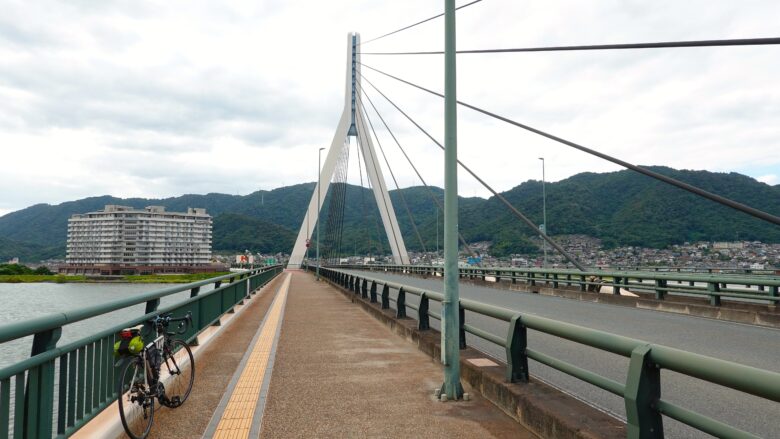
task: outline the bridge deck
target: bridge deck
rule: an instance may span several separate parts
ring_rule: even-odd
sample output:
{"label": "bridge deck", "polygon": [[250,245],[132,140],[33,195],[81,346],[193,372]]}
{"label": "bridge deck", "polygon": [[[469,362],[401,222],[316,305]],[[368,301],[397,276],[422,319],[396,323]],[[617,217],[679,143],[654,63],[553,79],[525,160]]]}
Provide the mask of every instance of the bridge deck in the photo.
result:
{"label": "bridge deck", "polygon": [[[472,392],[472,401],[439,403],[431,395],[442,379],[441,367],[359,308],[328,284],[316,282],[312,276],[301,271],[288,271],[249,305],[234,325],[228,327],[199,363],[196,386],[187,404],[175,411],[161,410],[155,420],[153,435],[162,436],[175,430],[187,437],[332,437],[536,437],[498,409]],[[218,383],[203,382],[221,373]],[[254,335],[248,335],[247,326],[255,328]],[[289,275],[289,291],[284,288]],[[182,412],[188,407],[196,412]]]}
{"label": "bridge deck", "polygon": [[[512,291],[488,286],[460,283],[460,297],[464,298],[655,343],[780,373],[777,347],[780,334],[778,329],[641,309]],[[700,381],[664,369],[662,380],[664,398],[762,437],[780,438],[776,422],[765,421],[780,419],[780,407],[765,400],[715,385],[705,385]],[[628,369],[628,359],[606,352],[584,347],[563,339],[534,331],[528,331],[528,347],[619,382],[625,382]],[[532,377],[543,380],[621,417],[625,414],[624,399],[532,360],[529,366]],[[444,291],[441,277],[426,279],[376,271],[365,271],[364,275],[439,292]],[[466,312],[466,322],[485,331],[502,336],[507,333],[507,323]],[[704,438],[708,436],[665,416],[664,427],[667,437]],[[500,359],[506,358],[504,348],[467,334],[467,344]],[[415,295],[407,295],[406,306],[420,303]],[[440,313],[439,303],[431,302],[430,312]],[[410,308],[406,312],[416,319],[416,312]],[[431,320],[432,327],[438,329],[438,320]],[[398,293],[393,290],[391,299]]]}

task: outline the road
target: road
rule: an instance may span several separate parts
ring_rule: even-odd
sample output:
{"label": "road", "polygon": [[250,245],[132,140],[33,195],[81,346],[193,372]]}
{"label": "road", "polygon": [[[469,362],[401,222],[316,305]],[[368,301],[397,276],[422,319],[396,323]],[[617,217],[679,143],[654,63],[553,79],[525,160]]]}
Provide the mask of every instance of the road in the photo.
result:
{"label": "road", "polygon": [[[780,330],[703,318],[589,302],[462,284],[459,289],[461,297],[588,327],[773,371],[780,372]],[[666,370],[662,370],[662,394],[664,399],[763,437],[780,439],[780,404],[694,379]],[[527,346],[620,382],[625,382],[629,359],[534,331],[529,331]],[[625,420],[623,399],[532,360],[529,367],[532,375],[549,383]],[[356,272],[367,276],[406,284],[439,292],[444,291],[441,279],[424,279],[381,272]],[[467,312],[466,322],[504,338],[507,331],[507,323]],[[685,438],[710,437],[670,418],[664,418],[666,437]],[[467,344],[498,358],[505,359],[504,348],[467,334]],[[438,303],[431,301],[431,311],[440,312]],[[416,296],[407,295],[407,302],[416,305]],[[416,311],[407,309],[408,316],[416,318]],[[432,327],[439,323],[431,318]],[[391,297],[395,298],[396,291],[391,290]]]}

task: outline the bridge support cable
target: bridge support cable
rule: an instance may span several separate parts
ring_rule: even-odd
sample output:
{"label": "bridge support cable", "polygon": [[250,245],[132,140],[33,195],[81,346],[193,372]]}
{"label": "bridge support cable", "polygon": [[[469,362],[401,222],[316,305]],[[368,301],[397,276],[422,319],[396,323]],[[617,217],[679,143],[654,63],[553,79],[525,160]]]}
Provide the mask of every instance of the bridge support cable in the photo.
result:
{"label": "bridge support cable", "polygon": [[378,147],[390,173],[392,179],[398,191],[398,193],[410,221],[413,230],[420,243],[423,252],[427,252],[426,247],[417,227],[414,217],[411,212],[398,182],[395,176],[391,166],[382,146],[371,119],[367,112],[362,99],[358,99],[358,102],[365,116]]}
{"label": "bridge support cable", "polygon": [[341,216],[339,219],[337,241],[338,239],[338,253],[340,259],[343,254],[342,252],[343,236],[344,214],[345,205],[346,204],[349,163],[349,154],[350,154],[348,141],[346,141],[345,152],[346,157],[345,158],[343,176],[343,191],[340,206]]}
{"label": "bridge support cable", "polygon": [[334,183],[331,187],[331,196],[329,209],[328,222],[326,226],[326,248],[328,252],[326,260],[332,259],[340,243],[340,235],[344,212],[344,201],[346,186],[346,171],[348,164],[348,156],[349,152],[346,148],[342,153],[334,175]]}
{"label": "bridge support cable", "polygon": [[[371,144],[370,134],[365,125],[365,121],[362,116],[356,118],[357,124],[356,126],[358,134],[359,143],[365,147],[364,154],[370,155],[369,159],[371,164],[374,175],[380,175],[379,169],[377,169],[379,162],[375,156],[374,149],[368,146]],[[388,241],[392,239],[394,242],[396,248],[400,248],[399,240],[402,238],[396,234],[395,228],[391,227],[388,236]],[[389,198],[382,198],[381,201],[384,205],[385,211],[390,210],[386,204],[390,202]],[[377,242],[381,253],[381,234],[379,234],[378,223],[377,224],[378,240]],[[377,180],[376,184],[382,185],[384,181]],[[367,169],[369,165],[369,161],[365,162]],[[371,185],[371,179],[369,178],[369,185]],[[400,234],[400,226],[397,233]],[[369,174],[368,169],[367,170],[367,174]],[[386,186],[384,190],[386,193]]]}
{"label": "bridge support cable", "polygon": [[[535,223],[528,218],[516,208],[504,197],[489,185],[459,159],[458,164],[488,190],[498,199],[518,218],[530,227],[578,269],[582,271],[587,271],[585,266],[581,264],[578,260],[544,232],[538,229]],[[390,99],[383,93],[369,80],[361,75],[364,80],[390,103],[394,107],[441,149],[444,150],[444,146]]]}
{"label": "bridge support cable", "polygon": [[360,148],[357,144],[357,159],[359,174],[360,182],[360,186],[361,214],[361,224],[364,234],[368,248],[368,253],[370,257],[372,245],[371,240],[368,231],[368,227],[366,224],[366,219],[365,198],[364,194],[362,166]]}
{"label": "bridge support cable", "polygon": [[[433,191],[422,176],[416,166],[398,140],[383,117],[374,104],[370,97],[365,91],[365,90],[360,87],[361,95],[365,97],[396,144],[427,191],[428,195],[435,204],[438,211],[443,214],[443,207]],[[464,247],[471,256],[476,258],[477,255],[465,240],[459,230],[458,234],[459,240]]]}
{"label": "bridge support cable", "polygon": [[[444,12],[440,14],[436,15],[412,24],[382,35],[371,39],[361,43],[358,46],[370,43],[386,37],[417,26],[433,20],[444,16]],[[470,6],[477,3],[481,2],[483,0],[474,0],[470,2],[455,8],[456,11],[463,8]]]}
{"label": "bridge support cable", "polygon": [[[625,161],[551,134],[481,108],[458,100],[460,105],[483,114],[539,135],[581,151],[666,183],[718,203],[771,223],[780,225],[780,217],[710,192],[692,185]],[[389,74],[364,64],[361,65],[378,73],[426,92],[443,98],[444,95],[411,82]]]}
{"label": "bridge support cable", "polygon": [[[456,54],[518,53],[527,52],[585,51],[604,50],[656,49],[661,48],[680,48],[713,47],[747,46],[764,45],[780,45],[780,37],[764,38],[724,39],[708,40],[676,41],[641,43],[608,44],[596,45],[581,45],[534,47],[512,48],[486,49],[458,50]],[[443,55],[445,51],[408,51],[406,52],[360,52],[361,55]]]}
{"label": "bridge support cable", "polygon": [[[324,218],[320,218],[325,223],[324,232],[324,236],[320,236],[320,259],[327,261],[329,260],[330,248],[329,244],[331,240],[333,232],[333,219],[334,211],[333,200],[335,192],[333,182],[337,180],[336,176],[338,171],[338,164],[334,173],[334,177],[331,182],[328,192],[325,194],[324,198],[328,204],[327,213]],[[329,194],[331,198],[327,198]]]}
{"label": "bridge support cable", "polygon": [[335,168],[330,193],[329,203],[324,244],[324,259],[332,263],[334,258],[341,258],[341,243],[343,228],[343,224],[349,156],[349,148],[344,148]]}

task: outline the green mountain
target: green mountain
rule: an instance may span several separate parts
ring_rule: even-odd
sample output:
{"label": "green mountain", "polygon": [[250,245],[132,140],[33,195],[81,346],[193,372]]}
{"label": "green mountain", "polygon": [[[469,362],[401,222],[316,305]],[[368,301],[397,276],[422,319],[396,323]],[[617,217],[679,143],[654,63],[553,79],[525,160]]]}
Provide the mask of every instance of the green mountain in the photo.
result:
{"label": "green mountain", "polygon": [[6,238],[0,237],[0,264],[13,258],[18,257],[21,261],[28,262],[36,262],[42,260],[62,257],[65,253],[65,248],[64,244],[49,247],[38,244],[18,242]]}
{"label": "green mountain", "polygon": [[[626,245],[661,247],[686,241],[709,240],[759,240],[765,242],[780,242],[780,227],[770,224],[630,171],[608,173],[582,173],[554,183],[547,183],[548,230],[552,235],[583,234],[601,238],[607,246]],[[54,205],[40,204],[0,217],[0,259],[16,256],[29,261],[51,254],[62,256],[67,232],[67,219],[73,214],[98,210],[108,203],[142,207],[161,204],[171,211],[182,211],[189,207],[204,207],[214,218],[214,249],[218,251],[251,251],[269,252],[290,251],[315,183],[305,183],[241,196],[221,194],[191,195],[161,199],[124,199],[108,196],[93,197]],[[494,197],[488,199],[460,197],[460,230],[468,242],[492,241],[494,245],[492,252],[499,255],[535,251],[537,247],[528,239],[536,234],[517,219]],[[651,167],[656,171],[780,216],[780,186],[770,186],[738,173],[719,173]],[[343,221],[342,252],[390,252],[372,193],[366,188],[346,185]],[[431,249],[436,247],[437,209],[431,198],[431,193],[443,203],[443,192],[441,188],[409,187],[390,193],[407,247],[412,250]],[[542,190],[540,181],[531,180],[503,193],[512,204],[536,223],[541,223]],[[324,198],[322,234],[324,243],[333,232],[327,225],[332,193]],[[422,245],[413,230],[404,202],[412,214],[423,241]],[[439,231],[443,221],[439,216]]]}
{"label": "green mountain", "polygon": [[[606,246],[631,245],[660,248],[687,241],[710,240],[716,241],[755,240],[772,243],[780,242],[780,227],[758,219],[631,171],[620,171],[606,174],[582,173],[547,186],[548,228],[551,234],[584,234],[601,238]],[[780,215],[780,186],[771,186],[737,173],[715,173],[704,171],[676,170],[664,167],[648,167],[655,171],[776,215]],[[497,199],[490,199],[481,209],[466,214],[478,219],[480,224],[474,231],[485,235],[511,229],[516,220]],[[537,223],[541,223],[541,181],[529,181],[504,193],[508,200]]]}
{"label": "green mountain", "polygon": [[213,249],[217,251],[230,251],[241,252],[245,250],[256,251],[261,251],[265,253],[289,252],[294,244],[296,236],[291,229],[266,221],[239,214],[224,213],[214,218],[213,225]]}

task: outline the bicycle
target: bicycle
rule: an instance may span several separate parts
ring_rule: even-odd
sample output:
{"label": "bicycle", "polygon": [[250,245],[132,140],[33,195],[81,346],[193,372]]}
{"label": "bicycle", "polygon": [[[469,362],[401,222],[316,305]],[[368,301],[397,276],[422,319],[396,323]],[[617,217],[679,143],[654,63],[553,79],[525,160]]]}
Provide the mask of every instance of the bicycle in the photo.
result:
{"label": "bicycle", "polygon": [[[193,355],[190,348],[186,342],[171,336],[184,334],[192,323],[191,312],[180,318],[173,318],[169,312],[146,322],[154,327],[156,338],[134,354],[130,353],[118,378],[118,401],[120,416],[125,432],[133,439],[145,439],[150,431],[153,423],[156,398],[163,407],[176,408],[182,405],[187,399],[192,389],[195,375],[195,365]],[[140,336],[140,328],[129,328],[120,332],[120,339],[128,341]],[[175,322],[179,323],[177,332],[167,331],[169,325]]]}

